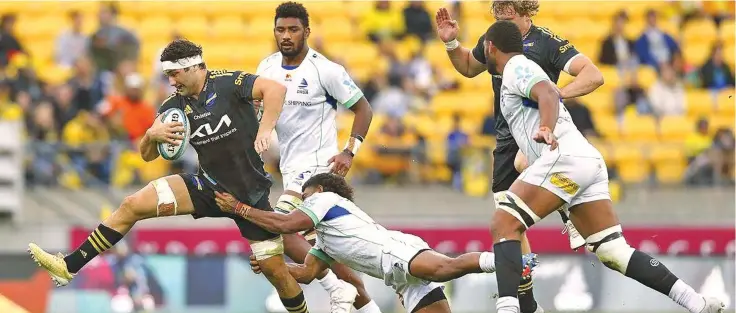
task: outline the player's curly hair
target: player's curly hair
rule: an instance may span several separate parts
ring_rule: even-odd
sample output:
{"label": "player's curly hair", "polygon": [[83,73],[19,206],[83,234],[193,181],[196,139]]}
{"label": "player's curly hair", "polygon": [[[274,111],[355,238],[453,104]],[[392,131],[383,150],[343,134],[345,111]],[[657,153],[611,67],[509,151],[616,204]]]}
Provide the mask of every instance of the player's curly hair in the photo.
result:
{"label": "player's curly hair", "polygon": [[[161,62],[168,61],[172,62],[184,58],[194,57],[203,53],[202,47],[188,40],[184,39],[176,39],[168,44],[164,49],[161,54],[160,59]],[[198,65],[203,69],[207,68],[206,67],[205,63]]]}
{"label": "player's curly hair", "polygon": [[306,8],[302,4],[297,2],[290,1],[282,3],[276,8],[276,12],[274,20],[274,25],[277,19],[282,18],[296,18],[300,20],[302,24],[305,28],[309,27],[309,15]]}
{"label": "player's curly hair", "polygon": [[538,0],[493,0],[491,4],[491,12],[496,16],[500,14],[505,12],[508,8],[512,8],[519,16],[523,16],[531,18],[536,15],[539,11],[540,4]]}
{"label": "player's curly hair", "polygon": [[302,192],[307,189],[305,188],[312,186],[312,187],[321,186],[324,192],[332,192],[338,195],[351,201],[353,201],[354,191],[352,187],[348,184],[344,177],[330,173],[322,173],[313,176],[304,183]]}
{"label": "player's curly hair", "polygon": [[523,41],[520,29],[512,21],[502,21],[504,20],[496,22],[489,27],[485,35],[485,40],[490,42],[503,53],[523,53]]}

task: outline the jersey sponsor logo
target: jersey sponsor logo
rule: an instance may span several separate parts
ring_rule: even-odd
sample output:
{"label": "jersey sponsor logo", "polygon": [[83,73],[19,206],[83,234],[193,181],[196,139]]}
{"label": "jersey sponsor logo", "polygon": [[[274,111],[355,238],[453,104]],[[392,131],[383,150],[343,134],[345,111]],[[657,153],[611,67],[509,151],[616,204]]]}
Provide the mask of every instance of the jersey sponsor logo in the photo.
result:
{"label": "jersey sponsor logo", "polygon": [[193,117],[194,120],[197,120],[211,116],[212,113],[210,112],[206,112],[201,114],[195,115]]}
{"label": "jersey sponsor logo", "polygon": [[568,50],[574,47],[573,46],[571,43],[567,43],[559,48],[559,51],[561,54],[566,52]]}
{"label": "jersey sponsor logo", "polygon": [[310,102],[306,101],[301,101],[289,100],[287,101],[286,101],[285,105],[292,106],[300,106],[305,107],[314,105]]}
{"label": "jersey sponsor logo", "polygon": [[[192,113],[193,113],[193,112],[190,106],[188,105],[186,105],[184,111],[186,115],[188,115]],[[196,117],[195,118],[196,120]]]}
{"label": "jersey sponsor logo", "polygon": [[213,92],[207,95],[207,98],[205,102],[205,108],[209,110],[210,109],[215,105],[215,101],[217,97],[217,94]]}
{"label": "jersey sponsor logo", "polygon": [[245,72],[241,72],[237,77],[235,81],[234,80],[234,84],[238,86],[242,85],[242,82],[246,74]]}
{"label": "jersey sponsor logo", "polygon": [[559,188],[565,192],[571,195],[575,194],[579,191],[580,187],[579,185],[569,178],[560,173],[553,173],[550,178],[550,183],[555,186]]}
{"label": "jersey sponsor logo", "polygon": [[[220,120],[214,128],[209,123],[201,125],[192,133],[191,138],[196,139],[205,138],[202,140],[194,141],[193,139],[192,144],[196,145],[200,145],[205,144],[216,141],[229,136],[233,133],[237,131],[237,128],[230,128],[232,122],[229,116],[226,113]],[[229,128],[226,132],[220,133],[223,128]]]}
{"label": "jersey sponsor logo", "polygon": [[301,82],[298,87],[297,92],[299,94],[308,94],[308,84],[306,80],[306,79],[302,78]]}
{"label": "jersey sponsor logo", "polygon": [[292,78],[291,74],[288,73],[285,75],[285,79],[284,80],[288,82],[292,80]]}

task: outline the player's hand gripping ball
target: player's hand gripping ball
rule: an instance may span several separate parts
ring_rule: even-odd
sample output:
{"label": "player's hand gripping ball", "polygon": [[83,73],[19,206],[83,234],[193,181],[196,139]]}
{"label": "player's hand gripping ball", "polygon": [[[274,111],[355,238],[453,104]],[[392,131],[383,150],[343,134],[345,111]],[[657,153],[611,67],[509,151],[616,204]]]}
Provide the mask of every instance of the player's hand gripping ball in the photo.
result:
{"label": "player's hand gripping ball", "polygon": [[170,108],[160,115],[160,124],[157,120],[150,130],[154,140],[158,142],[157,147],[159,153],[165,160],[178,160],[185,152],[190,139],[190,126],[183,110],[176,108]]}

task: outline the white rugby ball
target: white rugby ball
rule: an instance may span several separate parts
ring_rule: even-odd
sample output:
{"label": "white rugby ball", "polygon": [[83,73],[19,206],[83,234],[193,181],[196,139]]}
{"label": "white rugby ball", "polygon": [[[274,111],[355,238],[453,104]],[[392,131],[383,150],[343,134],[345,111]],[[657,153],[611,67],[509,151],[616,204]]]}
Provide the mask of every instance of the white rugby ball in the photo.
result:
{"label": "white rugby ball", "polygon": [[163,123],[180,122],[184,124],[185,132],[179,133],[185,138],[177,144],[173,144],[161,142],[157,145],[158,152],[165,160],[177,160],[183,155],[187,148],[190,138],[190,126],[183,110],[176,108],[170,108],[160,115],[160,118]]}

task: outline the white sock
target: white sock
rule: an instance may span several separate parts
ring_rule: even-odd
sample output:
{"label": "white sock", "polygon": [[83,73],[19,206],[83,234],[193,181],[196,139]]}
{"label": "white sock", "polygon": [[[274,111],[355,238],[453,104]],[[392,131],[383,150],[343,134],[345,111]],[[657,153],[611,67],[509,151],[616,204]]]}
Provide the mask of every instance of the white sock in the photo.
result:
{"label": "white sock", "polygon": [[359,309],[356,310],[356,313],[381,313],[381,311],[379,307],[375,302],[376,301],[371,300],[371,301]]}
{"label": "white sock", "polygon": [[703,296],[696,292],[693,288],[682,281],[678,279],[671,289],[669,293],[669,297],[674,301],[688,310],[693,313],[699,313],[705,306],[705,300]]}
{"label": "white sock", "polygon": [[497,305],[496,303],[497,308],[496,313],[520,313],[520,307],[518,298],[514,297],[507,296],[505,297],[500,297],[497,301]]}
{"label": "white sock", "polygon": [[327,274],[324,278],[320,279],[317,279],[318,281],[327,292],[331,292],[340,286],[340,281],[337,277],[331,270],[327,270]]}
{"label": "white sock", "polygon": [[495,257],[494,253],[490,252],[481,252],[481,254],[479,260],[479,265],[482,271],[488,273],[492,273],[496,271],[495,264]]}

